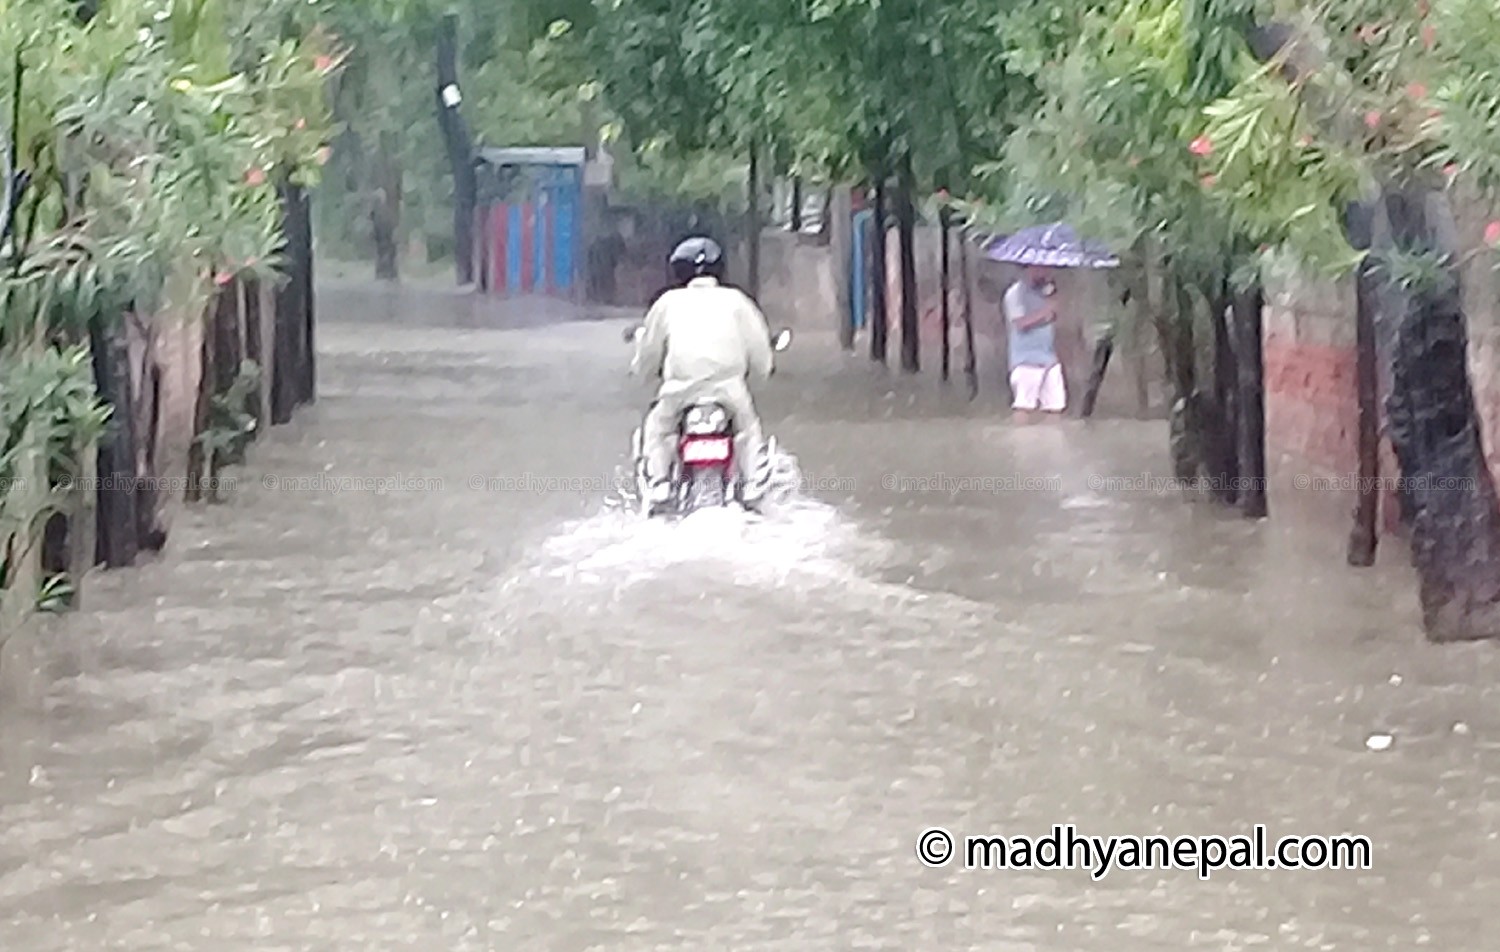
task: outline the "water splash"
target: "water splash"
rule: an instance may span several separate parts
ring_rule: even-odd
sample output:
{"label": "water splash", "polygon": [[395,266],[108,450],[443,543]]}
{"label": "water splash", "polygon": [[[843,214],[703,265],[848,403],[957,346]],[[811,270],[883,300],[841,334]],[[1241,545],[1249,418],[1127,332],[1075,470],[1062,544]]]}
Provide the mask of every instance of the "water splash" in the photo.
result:
{"label": "water splash", "polygon": [[669,574],[704,569],[750,584],[826,583],[858,577],[860,568],[885,557],[884,545],[863,535],[832,506],[801,496],[801,472],[795,457],[773,447],[767,492],[761,513],[749,513],[736,506],[701,510],[681,519],[647,519],[643,514],[631,479],[620,478],[617,492],[597,516],[568,523],[541,544],[533,572],[576,582],[621,586]]}
{"label": "water splash", "polygon": [[[799,502],[802,479],[800,466],[795,456],[783,451],[773,437],[766,446],[770,471],[762,507],[763,513],[772,514]],[[633,465],[621,465],[616,468],[613,481],[614,491],[605,501],[606,510],[632,514],[643,512],[642,496]]]}

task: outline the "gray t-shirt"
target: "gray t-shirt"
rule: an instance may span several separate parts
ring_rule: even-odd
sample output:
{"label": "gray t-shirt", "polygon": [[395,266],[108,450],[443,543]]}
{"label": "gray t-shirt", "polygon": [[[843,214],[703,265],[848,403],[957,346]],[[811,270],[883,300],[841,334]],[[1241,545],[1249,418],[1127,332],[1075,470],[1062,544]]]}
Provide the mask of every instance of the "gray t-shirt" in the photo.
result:
{"label": "gray t-shirt", "polygon": [[1018,321],[1031,316],[1046,307],[1048,299],[1024,280],[1013,283],[1005,294],[1003,306],[1008,332],[1010,370],[1025,365],[1049,367],[1057,363],[1053,323],[1047,323],[1025,330],[1016,327]]}

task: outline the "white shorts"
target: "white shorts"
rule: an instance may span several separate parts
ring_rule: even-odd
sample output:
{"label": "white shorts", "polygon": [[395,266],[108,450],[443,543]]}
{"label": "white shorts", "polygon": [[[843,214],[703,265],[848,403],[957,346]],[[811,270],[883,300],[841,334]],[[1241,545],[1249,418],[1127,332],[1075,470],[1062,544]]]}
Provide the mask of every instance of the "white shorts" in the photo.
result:
{"label": "white shorts", "polygon": [[1066,407],[1066,389],[1061,364],[1054,364],[1048,367],[1033,365],[1021,365],[1011,371],[1010,382],[1014,395],[1013,409],[1027,411],[1039,409],[1050,412],[1062,412]]}

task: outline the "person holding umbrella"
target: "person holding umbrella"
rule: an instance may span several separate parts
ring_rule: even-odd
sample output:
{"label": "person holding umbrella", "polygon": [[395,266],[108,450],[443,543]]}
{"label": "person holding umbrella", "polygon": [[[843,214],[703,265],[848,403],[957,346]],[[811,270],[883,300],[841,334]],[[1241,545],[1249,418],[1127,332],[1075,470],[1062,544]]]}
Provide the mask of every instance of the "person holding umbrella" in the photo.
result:
{"label": "person holding umbrella", "polygon": [[1055,346],[1055,327],[1058,317],[1056,284],[1052,277],[1055,268],[1114,268],[1120,259],[1098,245],[1083,241],[1067,224],[1059,223],[1028,228],[990,243],[984,254],[991,260],[1020,265],[1024,275],[1005,292],[1003,308],[1008,334],[1010,383],[1018,422],[1028,422],[1035,411],[1058,415],[1066,410],[1067,394],[1063,371]]}
{"label": "person holding umbrella", "polygon": [[1039,410],[1048,414],[1062,414],[1067,408],[1066,384],[1055,346],[1055,326],[1057,319],[1056,285],[1048,268],[1033,266],[1024,269],[1022,277],[1012,284],[1004,295],[1003,310],[1008,332],[1009,376],[1017,422],[1031,423],[1033,413]]}

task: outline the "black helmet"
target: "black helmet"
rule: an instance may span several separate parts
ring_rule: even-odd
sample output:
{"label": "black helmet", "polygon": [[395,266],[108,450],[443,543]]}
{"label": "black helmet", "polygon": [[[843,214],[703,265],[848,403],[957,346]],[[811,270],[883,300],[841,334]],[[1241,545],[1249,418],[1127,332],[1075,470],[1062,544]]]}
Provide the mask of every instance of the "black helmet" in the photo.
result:
{"label": "black helmet", "polygon": [[697,276],[710,276],[723,281],[725,268],[722,248],[713,239],[703,236],[689,237],[677,245],[669,257],[668,267],[672,278],[677,284],[685,284]]}

